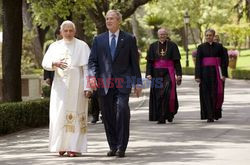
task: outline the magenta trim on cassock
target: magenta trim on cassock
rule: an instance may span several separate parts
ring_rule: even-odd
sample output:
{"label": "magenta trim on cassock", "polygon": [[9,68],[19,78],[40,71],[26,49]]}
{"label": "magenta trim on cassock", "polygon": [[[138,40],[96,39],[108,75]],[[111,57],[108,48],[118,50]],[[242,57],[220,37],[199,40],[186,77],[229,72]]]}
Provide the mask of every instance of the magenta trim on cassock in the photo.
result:
{"label": "magenta trim on cassock", "polygon": [[217,94],[216,109],[220,109],[222,107],[223,101],[223,82],[221,78],[221,70],[220,72],[221,59],[218,57],[207,57],[203,58],[202,62],[202,66],[215,66],[216,70],[217,84]]}
{"label": "magenta trim on cassock", "polygon": [[169,110],[170,112],[174,112],[175,110],[175,97],[176,99],[175,92],[176,82],[175,75],[174,62],[171,60],[164,60],[160,59],[155,61],[153,66],[155,67],[153,68],[162,69],[160,68],[168,69],[170,75],[171,83],[172,84],[171,87],[169,103]]}

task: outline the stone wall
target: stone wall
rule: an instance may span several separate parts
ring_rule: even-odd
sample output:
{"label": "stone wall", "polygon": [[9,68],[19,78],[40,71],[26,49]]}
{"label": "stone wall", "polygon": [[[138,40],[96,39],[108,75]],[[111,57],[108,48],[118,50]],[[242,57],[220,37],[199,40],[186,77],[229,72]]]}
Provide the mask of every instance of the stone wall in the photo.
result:
{"label": "stone wall", "polygon": [[[28,100],[32,100],[36,99],[41,98],[41,77],[37,75],[22,75],[22,99],[23,101]],[[2,100],[2,78],[0,78],[0,100]]]}

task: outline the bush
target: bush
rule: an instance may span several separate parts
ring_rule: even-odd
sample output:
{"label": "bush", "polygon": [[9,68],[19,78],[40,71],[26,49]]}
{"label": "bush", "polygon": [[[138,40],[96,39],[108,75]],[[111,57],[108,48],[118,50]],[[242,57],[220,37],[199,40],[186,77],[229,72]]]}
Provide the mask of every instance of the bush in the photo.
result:
{"label": "bush", "polygon": [[21,130],[28,127],[32,128],[37,127],[44,126],[48,125],[49,121],[49,99],[40,99],[42,100],[28,101],[24,102],[4,103],[0,104],[0,117],[1,115],[0,122],[0,135],[1,135]]}
{"label": "bush", "polygon": [[194,68],[192,67],[183,67],[182,70],[183,75],[194,75]]}
{"label": "bush", "polygon": [[242,70],[234,69],[230,69],[229,72],[229,77],[233,79],[245,79],[250,80],[250,70]]}
{"label": "bush", "polygon": [[51,87],[47,85],[45,86],[43,86],[42,89],[42,96],[46,98],[49,98],[50,97]]}
{"label": "bush", "polygon": [[[228,71],[229,75],[229,78],[236,79],[245,79],[250,80],[250,71],[248,70],[231,69],[229,67]],[[194,75],[194,68],[190,67],[183,67],[182,69],[183,75]]]}

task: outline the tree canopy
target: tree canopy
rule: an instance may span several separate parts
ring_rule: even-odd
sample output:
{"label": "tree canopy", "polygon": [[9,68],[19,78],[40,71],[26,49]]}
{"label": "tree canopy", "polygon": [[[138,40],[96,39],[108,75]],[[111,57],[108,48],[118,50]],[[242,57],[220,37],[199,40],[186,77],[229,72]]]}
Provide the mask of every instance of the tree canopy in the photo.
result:
{"label": "tree canopy", "polygon": [[[4,36],[3,51],[2,58],[4,62],[3,66],[4,84],[6,89],[11,89],[13,85],[19,90],[20,66],[21,57],[20,50],[23,53],[29,52],[22,57],[34,55],[32,59],[36,59],[37,63],[36,67],[40,67],[43,46],[45,41],[53,38],[53,31],[60,25],[62,21],[68,19],[76,23],[77,31],[77,37],[86,41],[90,46],[94,35],[107,31],[105,23],[105,15],[109,9],[119,9],[123,17],[124,22],[123,27],[128,29],[136,35],[139,44],[139,48],[146,47],[152,39],[156,39],[156,32],[160,26],[168,28],[172,33],[171,38],[179,44],[183,44],[184,34],[184,25],[183,18],[185,11],[190,15],[189,34],[192,38],[193,43],[199,43],[203,41],[204,30],[210,27],[214,28],[219,34],[223,35],[227,42],[234,46],[239,48],[242,44],[248,40],[250,47],[249,21],[250,23],[250,0],[229,0],[225,1],[207,0],[167,0],[130,0],[45,0],[41,1],[33,0],[23,0],[23,3],[19,0],[6,1],[2,0],[0,6],[4,10],[0,10],[0,14],[3,18],[0,23],[3,27]],[[18,100],[21,98],[13,95],[9,97],[12,100]],[[13,71],[9,64],[10,60],[15,66]],[[24,44],[22,48],[22,36]],[[10,19],[13,24],[9,24]],[[22,10],[19,9],[22,4]],[[29,51],[26,49],[34,49]],[[23,23],[25,28],[22,28]]]}

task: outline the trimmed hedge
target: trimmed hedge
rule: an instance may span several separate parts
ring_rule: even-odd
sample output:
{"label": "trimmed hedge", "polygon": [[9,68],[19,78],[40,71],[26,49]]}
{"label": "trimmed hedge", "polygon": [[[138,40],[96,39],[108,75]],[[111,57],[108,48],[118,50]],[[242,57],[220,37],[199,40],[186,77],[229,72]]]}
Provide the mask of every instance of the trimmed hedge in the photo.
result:
{"label": "trimmed hedge", "polygon": [[45,126],[49,124],[49,99],[40,99],[42,100],[27,101],[23,102],[5,103],[0,104],[0,135],[10,133],[21,130],[25,128],[32,128],[36,127]]}
{"label": "trimmed hedge", "polygon": [[183,67],[182,70],[182,74],[185,75],[194,75],[194,68],[192,67]]}
{"label": "trimmed hedge", "polygon": [[236,70],[231,69],[233,70],[229,70],[229,77],[235,79],[243,79],[250,80],[250,70],[242,70],[234,69]]}
{"label": "trimmed hedge", "polygon": [[[243,79],[250,80],[250,70],[246,70],[234,69],[230,69],[229,67],[228,71],[229,75],[229,78],[236,79]],[[194,68],[192,67],[183,67],[182,69],[183,75],[194,75]]]}

